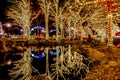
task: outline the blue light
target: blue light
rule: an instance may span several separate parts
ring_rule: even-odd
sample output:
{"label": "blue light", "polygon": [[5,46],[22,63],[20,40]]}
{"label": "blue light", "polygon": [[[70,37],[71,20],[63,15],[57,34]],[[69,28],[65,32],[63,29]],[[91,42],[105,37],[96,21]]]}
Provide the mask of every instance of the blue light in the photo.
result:
{"label": "blue light", "polygon": [[41,55],[40,54],[39,59],[42,59],[44,57]]}
{"label": "blue light", "polygon": [[[56,50],[50,50],[50,54],[52,55],[56,55]],[[58,49],[58,53],[59,55],[61,51],[59,50],[61,49]]]}
{"label": "blue light", "polygon": [[43,53],[41,53],[43,54],[38,56],[34,54],[31,52],[30,51],[30,55],[34,58],[41,59],[45,57],[45,54]]}
{"label": "blue light", "polygon": [[36,26],[40,29],[46,29],[42,26]]}
{"label": "blue light", "polygon": [[32,30],[29,31],[34,31],[36,29],[40,29],[41,30],[45,29],[43,26],[39,25],[40,26],[36,26],[30,29]]}

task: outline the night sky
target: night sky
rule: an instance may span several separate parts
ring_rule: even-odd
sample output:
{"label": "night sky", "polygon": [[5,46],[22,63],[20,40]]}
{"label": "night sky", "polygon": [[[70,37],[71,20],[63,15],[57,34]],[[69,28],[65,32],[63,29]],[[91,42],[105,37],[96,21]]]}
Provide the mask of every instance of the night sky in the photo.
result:
{"label": "night sky", "polygon": [[0,0],[0,21],[4,21],[5,17],[4,12],[5,14],[5,10],[9,3],[8,4],[7,0]]}
{"label": "night sky", "polygon": [[0,0],[0,21],[4,22],[6,20],[5,11],[8,6],[11,5],[14,0]]}

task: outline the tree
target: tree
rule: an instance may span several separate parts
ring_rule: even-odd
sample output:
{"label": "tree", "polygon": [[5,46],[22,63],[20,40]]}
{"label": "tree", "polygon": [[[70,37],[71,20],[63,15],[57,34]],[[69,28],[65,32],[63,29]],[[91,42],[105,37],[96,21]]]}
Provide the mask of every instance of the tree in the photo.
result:
{"label": "tree", "polygon": [[61,20],[62,20],[64,16],[63,15],[65,9],[67,5],[65,2],[61,5],[60,6],[60,1],[58,0],[51,0],[52,7],[51,5],[50,10],[50,16],[51,14],[53,19],[54,17],[55,25],[54,25],[56,28],[56,40],[60,39],[59,38],[58,34],[59,36],[58,31],[59,33],[59,27],[61,30],[60,29],[61,33],[63,28],[61,27],[63,27],[62,23],[63,24]]}
{"label": "tree", "polygon": [[43,12],[45,17],[45,21],[46,33],[46,40],[50,39],[49,38],[49,25],[48,27],[49,20],[50,8],[51,4],[50,0],[38,0],[39,2],[40,8],[41,8]]}
{"label": "tree", "polygon": [[[13,19],[13,22],[18,25],[23,27],[24,31],[24,35],[23,36],[27,37],[28,40],[30,38],[29,33],[30,35],[30,27],[32,23],[33,20],[36,19],[40,12],[40,11],[39,9],[36,13],[35,11],[33,12],[32,13],[32,8],[30,0],[15,0],[13,3],[8,9],[6,13],[6,14],[8,17],[8,19]],[[23,76],[18,79],[22,80],[29,80],[33,77],[32,76],[31,74],[33,69],[35,70],[36,69],[32,67],[31,64],[31,58],[29,54],[28,55],[29,51],[27,51],[24,55],[22,59],[18,61],[17,61],[14,63],[15,67],[11,70],[10,71],[10,76],[14,78],[12,79],[15,79],[19,77],[19,76]]]}
{"label": "tree", "polygon": [[[112,1],[114,0],[107,1],[109,0],[104,0],[106,1],[99,1],[97,2],[96,0],[95,4],[97,4],[96,9],[96,10],[92,15],[90,21],[90,22],[94,23],[96,27],[100,29],[99,31],[103,31],[101,30],[102,28],[106,29],[106,33],[104,31],[103,34],[106,34],[107,33],[107,37],[105,38],[108,38],[108,47],[110,45],[111,47],[112,44],[113,38],[112,34],[113,36],[113,27],[114,23],[118,22],[119,18],[118,16],[119,12],[119,9],[117,0]],[[116,13],[117,11],[117,15]],[[102,36],[103,38],[103,35]]]}
{"label": "tree", "polygon": [[15,0],[11,6],[7,8],[9,9],[5,11],[7,11],[6,14],[8,18],[8,19],[12,19],[14,23],[18,25],[23,27],[24,33],[23,37],[24,36],[27,37],[29,40],[30,36],[29,33],[30,35],[30,28],[33,20],[37,18],[41,11],[42,10],[35,11],[33,10],[33,6],[31,6],[31,4],[30,0]]}

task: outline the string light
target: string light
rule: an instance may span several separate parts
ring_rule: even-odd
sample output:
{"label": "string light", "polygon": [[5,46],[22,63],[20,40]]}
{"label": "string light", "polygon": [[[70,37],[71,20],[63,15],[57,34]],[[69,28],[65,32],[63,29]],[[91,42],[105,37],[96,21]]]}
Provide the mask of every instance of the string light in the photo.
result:
{"label": "string light", "polygon": [[45,57],[45,55],[42,51],[42,54],[37,56],[38,55],[33,54],[31,50],[30,52],[30,55],[34,58],[41,59]]}

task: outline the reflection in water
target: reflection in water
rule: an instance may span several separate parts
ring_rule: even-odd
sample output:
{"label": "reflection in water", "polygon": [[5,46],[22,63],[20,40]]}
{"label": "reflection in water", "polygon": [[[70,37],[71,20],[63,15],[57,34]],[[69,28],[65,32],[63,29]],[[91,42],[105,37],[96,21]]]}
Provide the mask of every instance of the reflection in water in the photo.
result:
{"label": "reflection in water", "polygon": [[45,47],[38,48],[32,47],[30,53],[30,55],[34,58],[41,59],[45,57],[44,48]]}
{"label": "reflection in water", "polygon": [[73,79],[77,80],[85,78],[86,75],[89,71],[89,65],[90,67],[89,63],[90,63],[87,58],[86,58],[82,55],[76,52],[71,50],[71,45],[65,47],[64,46],[48,47],[32,47],[30,51],[30,54],[33,59],[33,63],[32,64],[41,74],[41,76],[40,77],[45,79],[52,80],[73,80]]}
{"label": "reflection in water", "polygon": [[[32,60],[32,59],[29,54],[28,54],[30,50],[29,51],[29,47],[25,53],[24,51],[24,55],[23,58],[17,61],[14,61],[13,63],[14,67],[10,70],[9,69],[10,73],[9,74],[12,79],[10,80],[31,80],[32,79],[32,75],[31,75],[33,71],[35,72],[36,70],[36,72],[38,71],[34,68],[33,68],[31,64]],[[39,73],[38,72],[38,74],[39,74]]]}
{"label": "reflection in water", "polygon": [[[70,45],[67,46],[62,46],[44,47],[31,47],[26,50],[28,51],[23,52],[21,55],[22,59],[21,57],[18,61],[18,58],[14,57],[14,59],[12,59],[12,67],[9,71],[9,76],[12,78],[6,80],[77,80],[84,79],[86,75],[89,71],[91,66],[90,67],[91,62],[89,60],[79,53],[76,52],[72,50],[72,46]],[[2,79],[5,80],[7,79]]]}
{"label": "reflection in water", "polygon": [[49,68],[49,51],[48,53],[49,48],[47,46],[46,49],[46,80],[49,79],[51,79]]}

